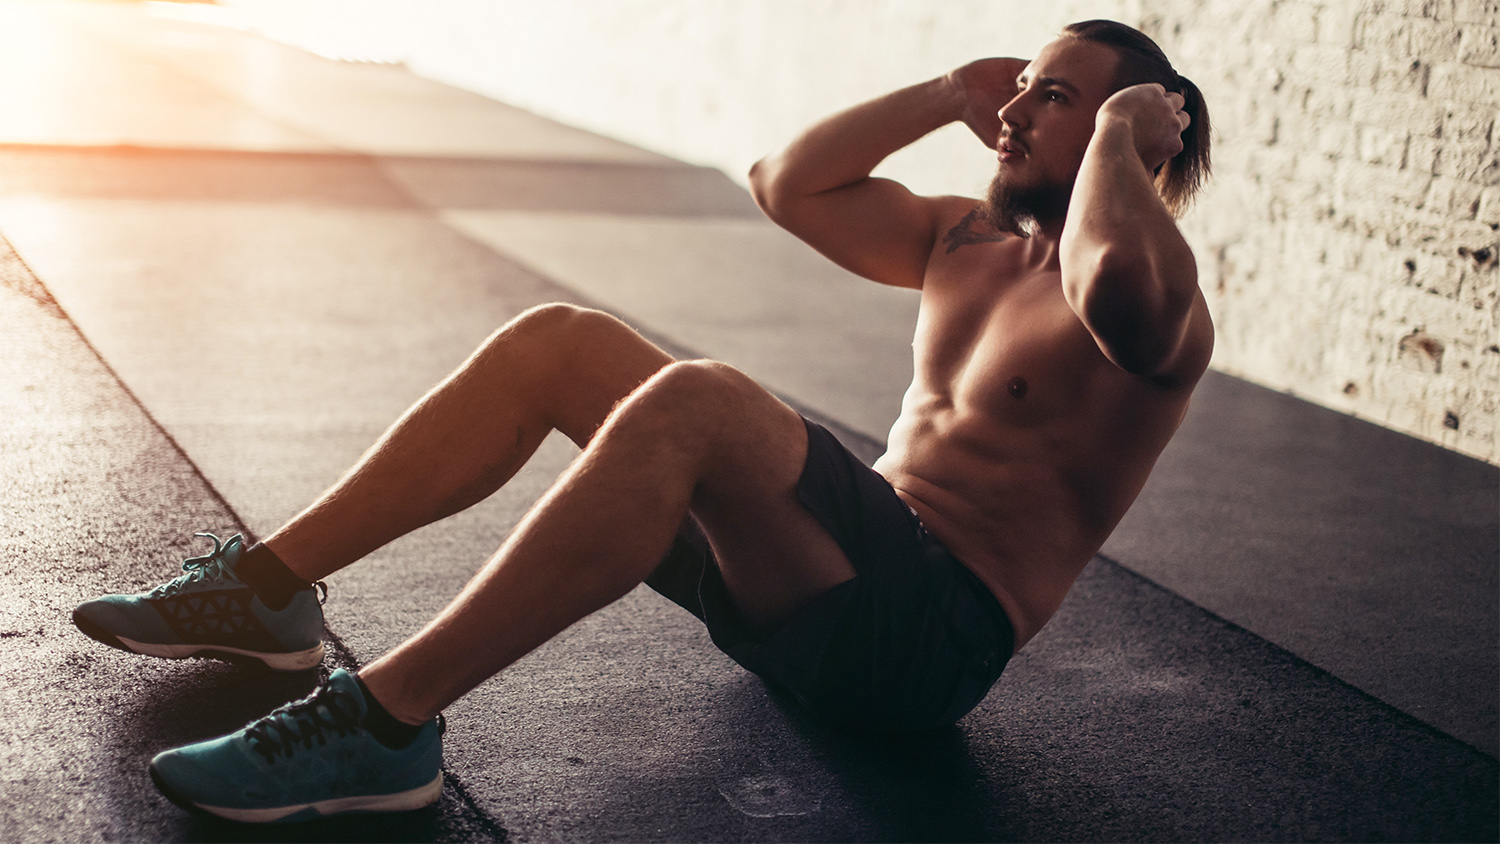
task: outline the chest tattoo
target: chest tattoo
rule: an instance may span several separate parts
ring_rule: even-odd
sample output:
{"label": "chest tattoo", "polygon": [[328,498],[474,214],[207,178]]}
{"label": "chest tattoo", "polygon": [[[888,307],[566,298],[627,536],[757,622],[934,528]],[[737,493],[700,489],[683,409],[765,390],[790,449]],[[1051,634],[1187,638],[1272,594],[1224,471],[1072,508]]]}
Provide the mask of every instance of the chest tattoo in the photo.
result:
{"label": "chest tattoo", "polygon": [[975,226],[982,218],[982,210],[975,207],[944,235],[943,242],[947,244],[947,254],[951,254],[962,246],[984,243],[999,242],[1010,236],[990,229],[976,231]]}

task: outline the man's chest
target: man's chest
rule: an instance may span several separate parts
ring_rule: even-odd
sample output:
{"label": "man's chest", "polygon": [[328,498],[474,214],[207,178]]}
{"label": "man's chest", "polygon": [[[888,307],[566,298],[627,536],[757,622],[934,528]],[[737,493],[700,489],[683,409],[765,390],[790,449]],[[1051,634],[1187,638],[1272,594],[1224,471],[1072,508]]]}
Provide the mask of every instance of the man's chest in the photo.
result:
{"label": "man's chest", "polygon": [[1009,414],[1046,416],[1072,405],[1086,388],[1111,367],[1063,295],[1057,272],[1037,272],[1010,277],[975,274],[950,278],[933,278],[925,289],[915,343],[915,362],[918,375],[933,392],[946,393],[954,402]]}

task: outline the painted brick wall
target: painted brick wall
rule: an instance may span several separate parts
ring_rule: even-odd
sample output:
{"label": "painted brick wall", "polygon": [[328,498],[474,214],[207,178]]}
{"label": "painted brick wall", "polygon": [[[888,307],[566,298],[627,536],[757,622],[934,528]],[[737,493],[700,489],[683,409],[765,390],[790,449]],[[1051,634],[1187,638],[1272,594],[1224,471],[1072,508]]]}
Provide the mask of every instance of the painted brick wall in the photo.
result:
{"label": "painted brick wall", "polygon": [[[1215,123],[1216,181],[1183,224],[1200,258],[1201,278],[1219,329],[1215,367],[1500,464],[1500,334],[1497,329],[1500,239],[1500,0],[1065,0],[1048,4],[1010,0],[548,0],[229,0],[281,37],[332,53],[402,60],[421,73],[743,178],[747,165],[822,114],[985,54],[1026,54],[1068,21],[1105,16],[1136,24],[1158,38],[1177,66],[1204,89]],[[960,129],[949,129],[896,156],[882,171],[926,192],[978,192],[994,170],[993,157]]]}

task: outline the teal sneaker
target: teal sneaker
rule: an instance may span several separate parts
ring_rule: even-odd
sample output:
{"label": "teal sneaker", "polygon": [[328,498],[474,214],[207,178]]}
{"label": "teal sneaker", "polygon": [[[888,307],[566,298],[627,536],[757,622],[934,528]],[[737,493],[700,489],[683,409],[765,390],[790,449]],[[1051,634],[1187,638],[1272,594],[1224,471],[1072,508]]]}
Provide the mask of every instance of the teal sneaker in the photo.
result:
{"label": "teal sneaker", "polygon": [[107,595],[78,606],[73,613],[74,624],[86,635],[109,646],[141,654],[172,659],[195,657],[258,660],[276,671],[306,670],[321,664],[323,619],[319,591],[326,595],[326,587],[320,582],[297,593],[284,609],[272,610],[234,574],[234,566],[245,549],[243,538],[237,534],[224,543],[212,533],[198,533],[214,542],[214,550],[207,555],[188,559],[182,564],[186,574],[147,592],[131,595]]}
{"label": "teal sneaker", "polygon": [[233,734],[157,754],[150,764],[151,778],[163,795],[182,808],[241,822],[262,823],[302,821],[340,813],[409,811],[437,802],[442,790],[441,716],[423,725],[416,738],[402,748],[386,748],[361,726],[368,704],[352,673],[339,669],[308,698],[285,705]]}

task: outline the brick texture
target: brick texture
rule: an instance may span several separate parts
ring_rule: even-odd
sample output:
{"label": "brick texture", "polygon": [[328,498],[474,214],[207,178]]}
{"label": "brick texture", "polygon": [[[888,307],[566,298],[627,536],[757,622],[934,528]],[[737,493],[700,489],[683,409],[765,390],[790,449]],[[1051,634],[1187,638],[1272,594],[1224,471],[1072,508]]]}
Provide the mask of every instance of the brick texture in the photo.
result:
{"label": "brick texture", "polygon": [[1140,24],[1204,90],[1215,126],[1215,182],[1183,224],[1199,254],[1201,280],[1218,323],[1217,367],[1487,460],[1500,463],[1500,330],[1496,330],[1500,269],[1500,2],[1362,2],[1302,0],[1181,0],[1150,5]]}

